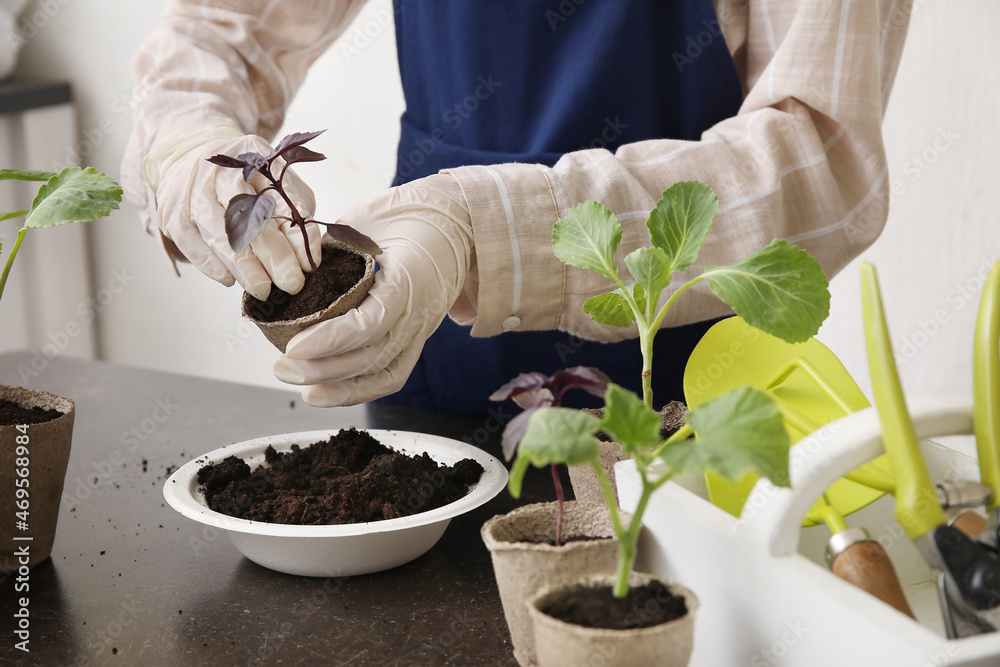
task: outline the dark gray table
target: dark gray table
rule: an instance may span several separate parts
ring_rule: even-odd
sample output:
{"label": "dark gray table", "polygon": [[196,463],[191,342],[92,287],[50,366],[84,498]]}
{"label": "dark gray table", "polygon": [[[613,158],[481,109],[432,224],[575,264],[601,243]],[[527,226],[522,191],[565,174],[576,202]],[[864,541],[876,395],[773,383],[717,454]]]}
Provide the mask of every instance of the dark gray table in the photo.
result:
{"label": "dark gray table", "polygon": [[[483,521],[516,505],[506,491],[482,508],[453,520],[441,541],[423,557],[393,571],[336,580],[296,577],[269,571],[242,557],[225,536],[179,515],[163,502],[161,488],[168,470],[220,446],[268,434],[350,426],[420,431],[468,441],[487,440],[483,447],[498,456],[499,430],[494,422],[398,408],[372,406],[321,410],[306,406],[297,394],[73,359],[35,360],[37,375],[21,373],[33,367],[30,353],[0,355],[0,382],[41,389],[74,399],[77,413],[72,452],[52,558],[31,570],[31,654],[13,648],[13,580],[0,581],[0,664],[77,665],[515,665],[488,554],[478,533]],[[551,498],[551,484],[540,471],[532,471],[522,503]]]}

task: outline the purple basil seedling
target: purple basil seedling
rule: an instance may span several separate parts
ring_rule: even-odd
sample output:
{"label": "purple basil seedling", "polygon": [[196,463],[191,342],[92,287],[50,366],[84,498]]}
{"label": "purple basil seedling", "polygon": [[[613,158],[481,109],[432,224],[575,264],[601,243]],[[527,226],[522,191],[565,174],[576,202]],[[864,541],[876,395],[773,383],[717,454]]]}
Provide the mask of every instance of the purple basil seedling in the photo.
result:
{"label": "purple basil seedling", "polygon": [[[604,373],[593,367],[579,366],[555,372],[551,377],[538,372],[522,374],[504,385],[490,396],[490,400],[499,401],[513,399],[524,411],[513,418],[505,427],[502,437],[503,456],[509,461],[513,458],[532,414],[544,407],[560,407],[563,396],[568,389],[580,388],[598,397],[603,397],[610,380]],[[564,496],[556,465],[552,463],[551,468],[553,481],[556,491],[558,506],[555,546],[561,546]]]}
{"label": "purple basil seedling", "polygon": [[[326,130],[314,132],[289,134],[283,138],[268,156],[253,152],[243,153],[235,157],[218,154],[207,160],[218,166],[243,170],[244,181],[249,181],[254,173],[259,173],[271,184],[256,194],[238,194],[230,200],[225,215],[226,234],[231,248],[238,255],[261,233],[271,217],[289,221],[301,231],[310,265],[314,270],[318,265],[312,255],[305,224],[323,225],[330,237],[355,250],[371,255],[381,254],[381,248],[369,237],[349,226],[341,223],[329,223],[307,218],[300,213],[284,189],[283,180],[288,168],[293,164],[303,162],[317,162],[327,159],[324,155],[303,146]],[[268,191],[275,191],[288,206],[292,217],[273,215],[276,203]],[[284,163],[276,177],[271,169],[280,157]]]}

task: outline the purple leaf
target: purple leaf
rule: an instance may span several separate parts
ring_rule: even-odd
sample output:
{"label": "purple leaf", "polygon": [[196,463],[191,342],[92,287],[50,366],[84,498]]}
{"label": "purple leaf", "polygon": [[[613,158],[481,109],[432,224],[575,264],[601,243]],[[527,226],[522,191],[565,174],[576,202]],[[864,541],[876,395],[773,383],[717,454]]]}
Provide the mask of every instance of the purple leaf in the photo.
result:
{"label": "purple leaf", "polygon": [[302,133],[293,133],[283,137],[267,159],[272,160],[277,157],[282,155],[289,149],[300,146],[322,134],[325,130]]}
{"label": "purple leaf", "polygon": [[222,154],[218,154],[206,159],[211,163],[221,167],[242,169],[246,166],[245,162],[237,158],[235,158]]}
{"label": "purple leaf", "polygon": [[330,237],[339,242],[361,252],[371,255],[377,255],[382,252],[381,248],[369,237],[349,226],[345,224],[335,223],[323,223],[316,221],[308,221],[311,222],[316,222],[325,226]]}
{"label": "purple leaf", "polygon": [[243,161],[244,165],[243,170],[243,174],[245,181],[249,181],[251,176],[262,168],[268,165],[268,159],[259,153],[249,152],[238,155],[237,159]]}
{"label": "purple leaf", "polygon": [[523,409],[535,409],[539,407],[547,407],[553,405],[556,399],[552,391],[547,387],[541,387],[536,389],[529,389],[516,394],[511,398],[517,405]]}
{"label": "purple leaf", "polygon": [[517,415],[508,423],[503,432],[502,437],[502,449],[505,459],[509,461],[513,458],[522,437],[527,428],[530,417],[537,408],[531,408]]}
{"label": "purple leaf", "polygon": [[551,384],[560,394],[571,388],[580,388],[592,394],[600,397],[604,395],[610,380],[605,374],[596,368],[592,367],[577,366],[569,369],[557,371],[551,378]]}
{"label": "purple leaf", "polygon": [[282,157],[288,165],[303,162],[318,162],[326,159],[325,155],[311,150],[302,146],[297,146],[289,149],[283,153]]}
{"label": "purple leaf", "polygon": [[256,194],[242,194],[234,196],[230,201],[225,214],[226,233],[231,249],[238,255],[259,235],[269,220],[275,207],[275,200],[265,193]]}
{"label": "purple leaf", "polygon": [[520,375],[516,378],[508,382],[490,395],[489,400],[496,401],[503,401],[525,391],[536,389],[543,387],[549,378],[540,372],[531,372]]}

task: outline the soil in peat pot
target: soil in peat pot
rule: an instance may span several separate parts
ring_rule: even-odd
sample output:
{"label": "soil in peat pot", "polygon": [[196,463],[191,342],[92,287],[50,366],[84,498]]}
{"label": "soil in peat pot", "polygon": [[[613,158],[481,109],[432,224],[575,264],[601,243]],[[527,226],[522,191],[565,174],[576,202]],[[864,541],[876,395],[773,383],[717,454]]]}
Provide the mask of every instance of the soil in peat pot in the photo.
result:
{"label": "soil in peat pot", "polygon": [[480,478],[485,470],[474,459],[464,459],[451,466],[439,464],[425,454],[411,456],[397,452],[383,445],[368,433],[351,428],[341,431],[325,442],[318,442],[303,448],[293,444],[291,451],[278,453],[270,445],[265,452],[266,463],[252,471],[246,462],[234,456],[202,467],[197,475],[208,505],[213,510],[233,517],[272,523],[304,525],[322,525],[370,522],[410,515],[441,507],[462,498]]}
{"label": "soil in peat pot", "polygon": [[589,588],[575,591],[541,609],[543,613],[568,623],[590,628],[621,630],[652,627],[681,618],[688,613],[684,597],[673,595],[663,583],[655,580],[643,586],[630,588],[628,595],[622,599],[613,598],[611,587]]}
{"label": "soil in peat pot", "polygon": [[3,399],[0,399],[0,426],[6,426],[24,424],[37,424],[47,422],[64,415],[57,410],[38,407],[25,408],[15,402]]}
{"label": "soil in peat pot", "polygon": [[315,271],[306,274],[304,286],[297,295],[291,295],[273,286],[267,301],[252,299],[249,313],[254,319],[271,322],[292,320],[322,311],[347,292],[364,277],[366,268],[366,259],[359,254],[335,247],[323,247],[322,261]]}

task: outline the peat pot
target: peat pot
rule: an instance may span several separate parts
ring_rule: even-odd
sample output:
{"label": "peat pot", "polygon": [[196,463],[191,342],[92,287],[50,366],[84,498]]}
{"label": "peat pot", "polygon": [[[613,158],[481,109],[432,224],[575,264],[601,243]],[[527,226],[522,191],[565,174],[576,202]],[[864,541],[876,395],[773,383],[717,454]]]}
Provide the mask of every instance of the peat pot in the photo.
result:
{"label": "peat pot", "polygon": [[[11,401],[25,408],[37,407],[55,410],[62,414],[46,422],[23,425],[0,425],[0,542],[0,574],[12,572],[24,565],[32,567],[48,558],[52,549],[69,456],[75,412],[73,401],[40,391],[0,384],[0,400]],[[22,560],[25,546],[29,555],[26,563]]]}
{"label": "peat pot", "polygon": [[[564,622],[540,611],[555,600],[581,588],[612,586],[614,574],[594,575],[553,583],[540,590],[527,604],[533,626],[538,663],[540,667],[599,665],[656,665],[660,667],[683,667],[689,663],[693,647],[694,623],[699,604],[697,597],[689,590],[677,584],[664,582],[672,594],[684,597],[688,610],[684,616],[672,621],[646,628],[619,630],[591,628]],[[633,573],[630,578],[630,586],[641,586],[656,578],[650,574]]]}
{"label": "peat pot", "polygon": [[[606,507],[570,501],[565,503],[563,530],[563,543],[559,548],[545,542],[554,540],[558,505],[554,502],[534,504],[518,508],[507,514],[493,517],[482,527],[481,534],[490,551],[505,616],[512,639],[515,658],[524,667],[536,664],[531,622],[528,615],[527,602],[543,585],[567,577],[614,572],[619,545]],[[604,538],[567,541],[579,538]]]}
{"label": "peat pot", "polygon": [[[375,280],[375,262],[372,256],[357,252],[366,259],[365,275],[350,289],[323,310],[291,320],[269,321],[255,318],[252,314],[256,299],[244,292],[242,304],[242,315],[252,321],[270,342],[283,353],[289,341],[297,334],[315,324],[338,317],[359,306],[365,299]],[[326,236],[322,242],[324,248],[333,247],[343,249],[347,248]]]}

